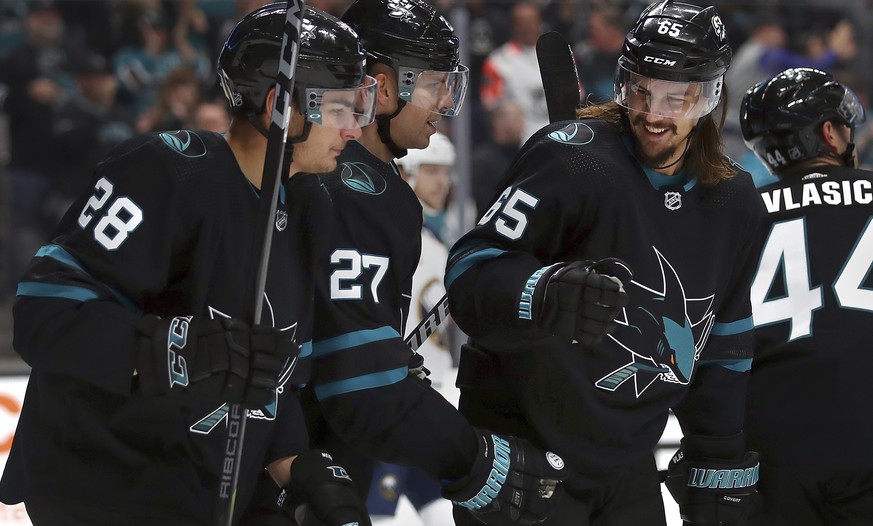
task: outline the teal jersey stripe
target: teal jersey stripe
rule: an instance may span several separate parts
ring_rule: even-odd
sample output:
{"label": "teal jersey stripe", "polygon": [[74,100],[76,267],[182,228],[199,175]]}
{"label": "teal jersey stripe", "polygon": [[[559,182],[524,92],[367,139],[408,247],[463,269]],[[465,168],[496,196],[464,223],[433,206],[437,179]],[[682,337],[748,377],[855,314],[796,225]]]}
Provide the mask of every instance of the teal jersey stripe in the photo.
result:
{"label": "teal jersey stripe", "polygon": [[719,366],[737,372],[746,372],[750,370],[752,365],[752,359],[738,359],[734,360],[699,360],[699,366]]}
{"label": "teal jersey stripe", "polygon": [[[19,285],[17,294],[24,296],[47,297],[55,297],[81,301],[95,300],[99,297],[95,292],[89,289],[65,285],[59,285],[41,284],[33,282],[26,282]],[[36,253],[36,257],[45,257],[53,259],[86,275],[92,277],[75,257],[59,245],[50,244],[42,246]],[[117,301],[130,310],[141,313],[141,309],[123,295],[113,289],[104,286],[104,289],[114,296]]]}
{"label": "teal jersey stripe", "polygon": [[400,338],[399,333],[394,329],[388,326],[384,326],[379,328],[352,332],[317,342],[312,344],[312,350],[313,356],[318,357],[333,353],[342,350],[362,345],[373,342],[396,338]]}
{"label": "teal jersey stripe", "polygon": [[65,285],[48,284],[33,282],[19,282],[17,289],[17,296],[41,297],[60,298],[83,302],[93,300],[99,297],[94,291],[84,288]]}
{"label": "teal jersey stripe", "polygon": [[47,257],[58,261],[74,268],[86,274],[87,273],[78,261],[68,252],[63,248],[57,245],[44,245],[36,252],[36,257]]}
{"label": "teal jersey stripe", "polygon": [[711,334],[715,336],[726,336],[738,334],[752,330],[754,326],[753,319],[750,315],[748,318],[728,323],[724,323],[714,322],[712,329]]}
{"label": "teal jersey stripe", "polygon": [[494,258],[506,252],[502,250],[494,248],[490,248],[471,253],[460,259],[451,266],[444,279],[446,289],[449,289],[454,280],[475,264],[484,260]]}
{"label": "teal jersey stripe", "polygon": [[299,355],[300,358],[305,358],[310,356],[313,352],[313,345],[311,341],[307,341],[301,345],[301,349]]}
{"label": "teal jersey stripe", "polygon": [[364,375],[349,379],[332,382],[317,386],[314,389],[316,395],[319,400],[324,400],[331,397],[351,392],[391,385],[404,379],[408,374],[408,367],[403,367],[392,370],[384,371]]}

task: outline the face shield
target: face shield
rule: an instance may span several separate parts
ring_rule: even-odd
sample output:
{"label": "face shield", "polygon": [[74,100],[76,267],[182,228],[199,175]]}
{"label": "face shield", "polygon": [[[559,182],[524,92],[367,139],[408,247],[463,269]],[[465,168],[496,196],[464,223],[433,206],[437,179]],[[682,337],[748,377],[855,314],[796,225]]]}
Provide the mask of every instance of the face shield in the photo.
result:
{"label": "face shield", "polygon": [[376,105],[376,80],[372,77],[366,76],[361,86],[354,88],[339,89],[309,88],[305,90],[308,121],[328,127],[340,129],[350,129],[366,126],[374,121]]}
{"label": "face shield", "polygon": [[455,71],[424,70],[399,66],[398,71],[398,85],[400,98],[409,103],[416,106],[444,116],[454,116],[459,113],[467,88],[469,76],[469,69],[465,66],[459,64]]}
{"label": "face shield", "polygon": [[625,108],[637,112],[650,114],[672,119],[695,119],[703,117],[712,112],[718,105],[722,91],[723,76],[711,81],[699,82],[678,82],[655,79],[639,75],[619,66],[617,72],[614,96],[614,101]]}

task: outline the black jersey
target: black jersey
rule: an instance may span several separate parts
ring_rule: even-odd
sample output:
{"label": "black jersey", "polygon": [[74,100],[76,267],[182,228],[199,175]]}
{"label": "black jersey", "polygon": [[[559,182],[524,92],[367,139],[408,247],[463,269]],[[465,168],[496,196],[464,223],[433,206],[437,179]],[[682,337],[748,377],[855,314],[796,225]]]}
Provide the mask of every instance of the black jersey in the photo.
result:
{"label": "black jersey", "polygon": [[[353,469],[353,461],[348,460],[352,450],[373,458],[419,467],[435,476],[446,478],[459,475],[460,466],[471,466],[476,446],[470,426],[454,407],[426,383],[407,373],[411,352],[402,339],[410,302],[413,275],[419,260],[423,209],[411,188],[401,178],[394,164],[381,161],[358,142],[350,142],[339,158],[336,172],[320,175],[331,196],[333,217],[329,260],[322,264],[316,280],[315,321],[313,341],[313,369],[310,395],[317,399],[317,414],[313,415],[314,444],[328,447],[345,467]],[[369,479],[351,474],[361,488],[369,484]]]}
{"label": "black jersey", "polygon": [[[731,434],[741,430],[742,387],[752,358],[752,323],[748,289],[753,266],[754,239],[762,214],[751,178],[744,172],[712,187],[704,187],[690,173],[667,177],[645,168],[634,159],[629,139],[600,121],[573,121],[546,126],[525,144],[507,173],[508,186],[478,224],[452,247],[446,278],[453,318],[493,362],[493,367],[477,371],[471,383],[495,383],[513,392],[534,441],[561,455],[577,473],[570,486],[586,485],[584,478],[595,478],[650,454],[663,432],[670,407],[691,409],[679,412],[686,433]],[[525,292],[537,285],[538,270],[556,263],[618,256],[635,272],[632,283],[625,285],[631,303],[618,317],[618,329],[593,348],[565,343],[534,328]],[[687,394],[703,391],[703,378],[712,375],[737,388],[723,392],[701,392],[697,400],[717,401],[713,410],[703,414]],[[489,371],[502,370],[502,377],[487,379]]]}
{"label": "black jersey", "polygon": [[[253,239],[260,193],[245,177],[221,134],[180,131],[145,135],[124,143],[95,169],[93,192],[76,201],[62,220],[51,243],[40,249],[20,283],[14,309],[14,347],[32,368],[23,409],[0,488],[4,503],[35,499],[64,501],[124,512],[132,524],[211,523],[228,434],[228,405],[183,396],[143,397],[137,390],[135,321],[144,314],[243,318],[249,304],[256,249]],[[292,192],[280,191],[261,322],[295,334],[304,358],[311,350],[311,254],[300,231],[310,230],[309,207],[319,197],[315,188],[305,197],[302,183],[291,182]],[[249,412],[237,501],[240,511],[266,462],[300,452],[307,447],[299,402],[291,387],[299,382],[288,363],[274,404]]]}
{"label": "black jersey", "polygon": [[830,166],[784,178],[759,190],[767,211],[767,227],[762,231],[765,243],[752,288],[752,301],[755,325],[756,354],[752,369],[747,426],[750,444],[761,453],[761,460],[785,467],[815,467],[835,469],[873,469],[870,446],[873,441],[873,420],[869,417],[873,398],[866,373],[873,367],[870,338],[873,321],[873,181],[873,172]]}

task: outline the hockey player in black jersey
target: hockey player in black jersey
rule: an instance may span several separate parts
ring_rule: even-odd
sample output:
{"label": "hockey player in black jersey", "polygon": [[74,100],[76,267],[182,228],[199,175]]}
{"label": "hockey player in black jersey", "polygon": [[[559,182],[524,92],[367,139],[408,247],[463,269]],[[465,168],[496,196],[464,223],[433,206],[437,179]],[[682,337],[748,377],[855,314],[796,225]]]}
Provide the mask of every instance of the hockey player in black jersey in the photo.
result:
{"label": "hockey player in black jersey", "polygon": [[[305,477],[310,507],[320,511],[328,524],[369,523],[361,501],[345,480],[323,475],[334,463],[320,452],[310,452],[295,386],[304,382],[310,352],[313,246],[308,239],[321,192],[292,181],[279,193],[262,320],[253,327],[242,321],[249,298],[257,248],[253,241],[270,119],[274,102],[285,6],[273,3],[248,15],[232,30],[219,59],[219,73],[234,116],[227,134],[188,130],[146,134],[122,144],[95,168],[93,188],[74,203],[49,242],[40,249],[19,284],[14,310],[14,348],[32,368],[21,417],[0,486],[0,498],[7,503],[23,502],[34,525],[143,525],[212,524],[228,435],[228,411],[241,407],[249,413],[236,496],[240,513],[267,463],[300,455],[289,472],[276,472],[277,482],[297,490]],[[296,142],[289,172],[333,170],[337,153],[373,119],[375,81],[365,73],[365,56],[356,33],[337,19],[313,8],[305,10],[293,104],[288,142]]]}
{"label": "hockey player in black jersey", "polygon": [[341,18],[360,34],[368,55],[368,73],[378,80],[377,122],[364,128],[362,136],[341,154],[337,171],[321,178],[332,198],[333,230],[330,234],[330,251],[317,276],[312,380],[307,393],[313,445],[330,450],[358,483],[361,496],[366,496],[375,459],[419,468],[441,483],[444,496],[492,524],[532,524],[547,515],[554,481],[561,478],[561,458],[535,449],[524,441],[473,428],[459,412],[425,381],[408,372],[412,354],[403,339],[413,277],[419,258],[423,210],[410,186],[402,180],[393,161],[408,148],[425,148],[440,119],[459,111],[467,83],[467,69],[458,62],[459,43],[447,21],[423,0],[356,0]]}
{"label": "hockey player in black jersey", "polygon": [[873,524],[873,458],[870,454],[873,432],[870,408],[873,403],[867,372],[873,367],[869,333],[873,318],[873,294],[870,282],[873,246],[873,172],[856,169],[857,159],[853,141],[855,128],[866,120],[862,104],[851,90],[823,71],[801,68],[787,70],[749,89],[742,100],[740,120],[745,142],[780,181],[758,189],[767,210],[764,247],[751,289],[756,349],[751,374],[746,426],[749,444],[761,454],[761,509],[752,522],[761,526],[829,525],[856,526]]}
{"label": "hockey player in black jersey", "polygon": [[[474,424],[521,436],[564,457],[570,471],[563,484],[566,493],[547,525],[663,526],[666,520],[653,453],[672,407],[683,428],[682,446],[670,463],[667,484],[686,522],[693,525],[741,524],[747,515],[757,476],[757,454],[747,453],[742,429],[748,371],[752,360],[752,326],[749,287],[757,256],[754,240],[763,214],[750,177],[721,154],[719,105],[724,104],[723,79],[732,55],[717,9],[666,0],[648,6],[627,35],[616,73],[614,101],[578,110],[577,119],[551,124],[537,132],[516,155],[492,207],[451,250],[446,279],[452,315],[471,341],[462,348],[459,370],[460,409]],[[456,516],[457,524],[475,524]]]}

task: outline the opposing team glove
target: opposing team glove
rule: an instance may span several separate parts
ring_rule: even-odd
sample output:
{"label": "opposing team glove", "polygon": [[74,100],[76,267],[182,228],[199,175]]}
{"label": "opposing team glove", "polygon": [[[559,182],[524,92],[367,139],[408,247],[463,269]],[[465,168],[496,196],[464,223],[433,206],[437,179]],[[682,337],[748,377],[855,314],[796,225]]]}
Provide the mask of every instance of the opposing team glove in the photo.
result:
{"label": "opposing team glove", "polygon": [[157,395],[181,391],[203,398],[254,407],[266,406],[273,401],[281,370],[288,360],[299,352],[299,348],[290,337],[275,329],[260,325],[252,327],[236,319],[204,319],[188,316],[163,319],[153,315],[146,315],[137,322],[138,345],[137,368],[142,392],[146,395]]}
{"label": "opposing team glove", "polygon": [[486,432],[480,436],[479,453],[469,475],[461,479],[443,484],[442,495],[455,505],[468,509],[476,519],[488,525],[522,526],[536,524],[548,518],[554,507],[553,493],[566,472],[563,459],[556,454],[539,450],[526,440],[515,437]]}
{"label": "opposing team glove", "polygon": [[[597,262],[581,261],[549,267],[535,282],[531,296],[532,316],[538,326],[557,336],[586,345],[598,344],[605,335],[612,332],[616,327],[614,320],[629,302],[623,286],[630,283],[632,273],[628,265],[616,258],[607,258]],[[530,289],[536,274],[529,281],[526,291]]]}
{"label": "opposing team glove", "polygon": [[345,469],[336,463],[328,452],[321,450],[311,450],[299,455],[294,461],[291,468],[291,482],[289,490],[288,502],[294,507],[294,515],[297,523],[301,526],[372,526],[363,500],[358,494],[352,481]]}
{"label": "opposing team glove", "polygon": [[692,436],[682,439],[682,446],[671,459],[667,472],[666,486],[679,506],[682,519],[693,526],[723,526],[744,524],[751,511],[759,475],[758,453],[754,452],[745,452],[741,433],[730,437],[714,437]]}

